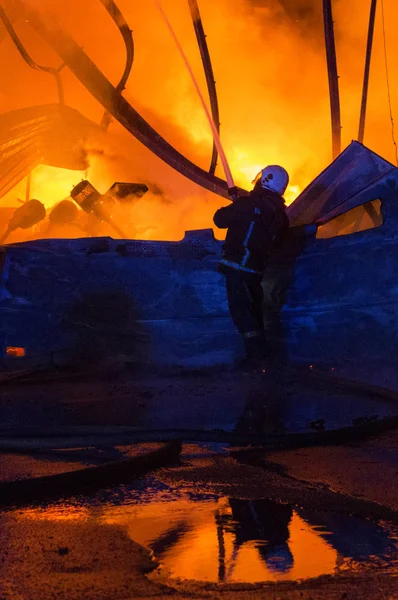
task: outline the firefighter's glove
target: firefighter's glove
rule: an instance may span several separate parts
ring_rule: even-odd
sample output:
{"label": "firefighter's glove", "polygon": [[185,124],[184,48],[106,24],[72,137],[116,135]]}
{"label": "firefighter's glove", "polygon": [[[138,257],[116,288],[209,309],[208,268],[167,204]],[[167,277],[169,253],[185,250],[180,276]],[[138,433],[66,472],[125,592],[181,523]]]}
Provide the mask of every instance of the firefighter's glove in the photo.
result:
{"label": "firefighter's glove", "polygon": [[234,202],[238,197],[238,189],[236,186],[232,186],[234,187],[228,188],[228,193],[231,197]]}

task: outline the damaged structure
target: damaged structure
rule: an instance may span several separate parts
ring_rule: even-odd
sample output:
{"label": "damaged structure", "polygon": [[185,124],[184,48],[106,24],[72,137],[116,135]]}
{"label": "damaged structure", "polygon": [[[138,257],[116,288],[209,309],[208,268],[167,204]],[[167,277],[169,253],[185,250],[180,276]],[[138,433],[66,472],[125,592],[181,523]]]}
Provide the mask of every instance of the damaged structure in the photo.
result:
{"label": "damaged structure", "polygon": [[[230,319],[222,276],[217,270],[222,245],[210,230],[188,231],[180,242],[164,242],[81,236],[76,239],[41,239],[4,246],[1,253],[0,299],[0,361],[3,371],[54,365],[72,365],[118,361],[150,366],[201,368],[231,363],[241,353],[240,340]],[[355,141],[301,193],[287,210],[291,226],[286,239],[274,252],[264,279],[264,318],[272,352],[271,361],[311,365],[397,388],[393,360],[398,344],[398,310],[396,266],[398,213],[397,202],[398,168]],[[6,151],[1,154],[0,197],[40,163],[78,170],[87,168],[87,157],[79,139],[106,135],[106,128],[97,125],[63,104],[7,113],[0,117],[1,145]],[[215,148],[209,173],[195,165],[162,138],[122,96],[123,86],[113,86],[69,34],[59,24],[46,25],[38,12],[21,0],[21,12],[110,116],[166,163],[202,187],[229,199],[227,182],[214,175]],[[213,115],[219,128],[213,88]],[[312,233],[306,234],[305,226],[312,226]],[[29,135],[21,134],[28,123]],[[142,184],[137,194],[146,192]]]}
{"label": "damaged structure", "polygon": [[[113,360],[150,366],[187,367],[199,368],[231,363],[241,353],[240,340],[230,320],[222,276],[217,271],[222,243],[214,238],[212,230],[189,231],[181,242],[164,242],[95,238],[38,240],[3,247],[0,290],[2,366],[7,369],[22,365],[37,366],[60,364],[96,363]],[[398,169],[357,142],[353,142],[297,199],[288,209],[291,226],[288,237],[274,252],[263,282],[265,294],[264,317],[274,359],[283,362],[319,366],[366,380],[396,386],[393,357],[398,346],[398,306],[395,269],[397,251],[398,211],[397,197]],[[302,236],[303,226],[315,224],[313,234]]]}

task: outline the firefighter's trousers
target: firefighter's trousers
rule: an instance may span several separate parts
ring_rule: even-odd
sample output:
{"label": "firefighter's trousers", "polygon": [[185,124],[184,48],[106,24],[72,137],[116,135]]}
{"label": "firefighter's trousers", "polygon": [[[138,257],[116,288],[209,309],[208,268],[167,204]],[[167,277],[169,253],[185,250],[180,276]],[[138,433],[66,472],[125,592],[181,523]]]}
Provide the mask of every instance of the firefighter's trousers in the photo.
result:
{"label": "firefighter's trousers", "polygon": [[265,340],[263,320],[263,292],[261,284],[262,276],[245,272],[237,269],[229,268],[223,269],[226,279],[226,287],[229,310],[233,321],[243,340],[247,357],[251,359],[261,359],[265,357]]}

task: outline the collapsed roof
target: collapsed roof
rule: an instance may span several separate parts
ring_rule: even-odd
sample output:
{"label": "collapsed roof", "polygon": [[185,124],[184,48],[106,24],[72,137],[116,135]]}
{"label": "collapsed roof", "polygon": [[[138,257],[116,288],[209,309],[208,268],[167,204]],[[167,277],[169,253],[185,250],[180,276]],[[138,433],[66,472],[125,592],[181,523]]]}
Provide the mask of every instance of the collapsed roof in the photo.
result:
{"label": "collapsed roof", "polygon": [[87,143],[94,133],[98,140],[98,135],[105,136],[106,134],[100,127],[77,111],[67,106],[56,104],[37,106],[14,110],[0,115],[0,198],[8,192],[37,166],[41,164],[75,170],[84,170],[88,168],[87,149]]}

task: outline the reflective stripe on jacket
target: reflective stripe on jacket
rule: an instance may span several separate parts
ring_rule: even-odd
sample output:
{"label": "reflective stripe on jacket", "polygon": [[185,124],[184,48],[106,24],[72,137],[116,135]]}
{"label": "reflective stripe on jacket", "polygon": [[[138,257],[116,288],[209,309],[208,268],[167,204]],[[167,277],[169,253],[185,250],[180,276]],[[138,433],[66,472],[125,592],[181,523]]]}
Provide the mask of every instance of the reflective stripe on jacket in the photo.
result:
{"label": "reflective stripe on jacket", "polygon": [[222,264],[248,272],[255,273],[262,273],[267,265],[268,255],[273,245],[275,238],[285,230],[289,224],[285,209],[284,199],[274,192],[260,187],[252,191],[249,196],[240,198],[231,204],[218,210],[215,214],[213,219],[216,227],[228,229],[222,253]]}

